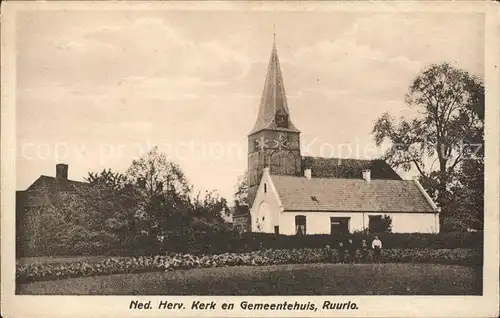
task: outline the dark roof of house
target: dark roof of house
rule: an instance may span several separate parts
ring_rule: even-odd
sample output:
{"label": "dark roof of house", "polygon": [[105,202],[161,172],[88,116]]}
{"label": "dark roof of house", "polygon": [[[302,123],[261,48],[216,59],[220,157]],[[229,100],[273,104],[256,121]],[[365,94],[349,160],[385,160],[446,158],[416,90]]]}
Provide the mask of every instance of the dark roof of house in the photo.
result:
{"label": "dark roof of house", "polygon": [[85,182],[58,178],[42,175],[32,184],[28,187],[26,191],[36,190],[38,189],[45,188],[57,191],[73,191],[80,187],[89,185],[89,183]]}
{"label": "dark roof of house", "polygon": [[16,191],[16,208],[41,206],[53,203],[58,193],[69,192],[73,192],[82,187],[89,186],[89,183],[65,179],[60,179],[53,177],[42,175],[25,190],[23,191]]}
{"label": "dark roof of house", "polygon": [[362,179],[326,178],[316,178],[306,179],[305,177],[283,176],[271,175],[272,179],[285,210],[304,211],[309,211],[378,212],[435,212],[435,211],[414,180],[372,180],[368,182]]}
{"label": "dark roof of house", "polygon": [[353,159],[333,158],[311,157],[303,157],[303,168],[307,167],[311,168],[311,174],[313,178],[347,178],[362,179],[362,171],[365,169],[370,169],[371,173],[371,179],[403,180],[391,167],[385,160],[378,159],[372,160]]}

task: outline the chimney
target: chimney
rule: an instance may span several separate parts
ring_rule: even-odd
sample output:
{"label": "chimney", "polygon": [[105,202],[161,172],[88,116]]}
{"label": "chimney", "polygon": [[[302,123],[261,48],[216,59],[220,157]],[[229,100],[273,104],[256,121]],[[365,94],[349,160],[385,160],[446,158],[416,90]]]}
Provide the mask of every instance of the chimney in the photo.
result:
{"label": "chimney", "polygon": [[56,179],[68,179],[68,166],[69,165],[60,163],[56,165]]}
{"label": "chimney", "polygon": [[368,182],[368,184],[371,180],[371,173],[370,169],[364,169],[362,172],[362,178]]}
{"label": "chimney", "polygon": [[305,170],[304,168],[304,177],[307,179],[311,179],[311,170],[310,168],[306,168]]}

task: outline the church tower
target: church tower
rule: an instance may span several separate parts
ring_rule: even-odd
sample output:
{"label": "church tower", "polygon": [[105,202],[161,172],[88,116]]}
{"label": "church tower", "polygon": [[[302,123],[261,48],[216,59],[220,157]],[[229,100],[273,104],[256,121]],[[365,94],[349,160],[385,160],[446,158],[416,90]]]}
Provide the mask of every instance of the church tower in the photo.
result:
{"label": "church tower", "polygon": [[278,175],[291,175],[295,176],[301,174],[300,132],[294,125],[291,120],[289,111],[275,41],[272,50],[262,95],[257,119],[255,124],[248,137],[248,183],[249,191],[248,195],[250,207],[253,203],[256,191],[261,179],[264,167],[269,167],[271,174]]}

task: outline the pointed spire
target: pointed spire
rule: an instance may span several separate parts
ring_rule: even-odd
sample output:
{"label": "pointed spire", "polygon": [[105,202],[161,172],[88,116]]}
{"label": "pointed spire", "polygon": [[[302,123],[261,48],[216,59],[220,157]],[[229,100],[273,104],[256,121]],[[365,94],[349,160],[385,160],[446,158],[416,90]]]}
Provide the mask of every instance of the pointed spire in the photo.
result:
{"label": "pointed spire", "polygon": [[[283,79],[279,62],[275,38],[275,30],[273,30],[273,46],[269,63],[266,77],[261,99],[257,120],[250,134],[266,129],[290,131],[299,132],[299,131],[293,124],[290,119],[290,113],[288,108]],[[276,122],[276,114],[287,116],[288,126],[287,128],[278,128]]]}
{"label": "pointed spire", "polygon": [[276,33],[275,24],[273,24],[273,45],[275,48],[276,44]]}

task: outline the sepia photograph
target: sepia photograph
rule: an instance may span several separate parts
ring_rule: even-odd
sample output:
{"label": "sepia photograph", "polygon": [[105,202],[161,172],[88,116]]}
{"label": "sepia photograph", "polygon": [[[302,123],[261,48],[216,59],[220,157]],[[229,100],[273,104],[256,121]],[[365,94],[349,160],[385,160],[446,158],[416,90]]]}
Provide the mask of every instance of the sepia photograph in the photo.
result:
{"label": "sepia photograph", "polygon": [[[146,296],[483,296],[485,273],[485,166],[490,145],[487,130],[489,102],[485,95],[487,53],[485,12],[451,10],[314,10],[245,9],[236,4],[225,9],[136,9],[109,9],[97,3],[86,10],[18,10],[12,24],[15,49],[13,125],[12,191],[4,195],[15,197],[15,248],[15,295]],[[265,309],[322,312],[359,309],[359,302],[330,299],[315,303],[284,298],[267,305],[251,298],[235,305],[242,310]],[[125,309],[213,310],[216,302],[149,301],[127,299]]]}

